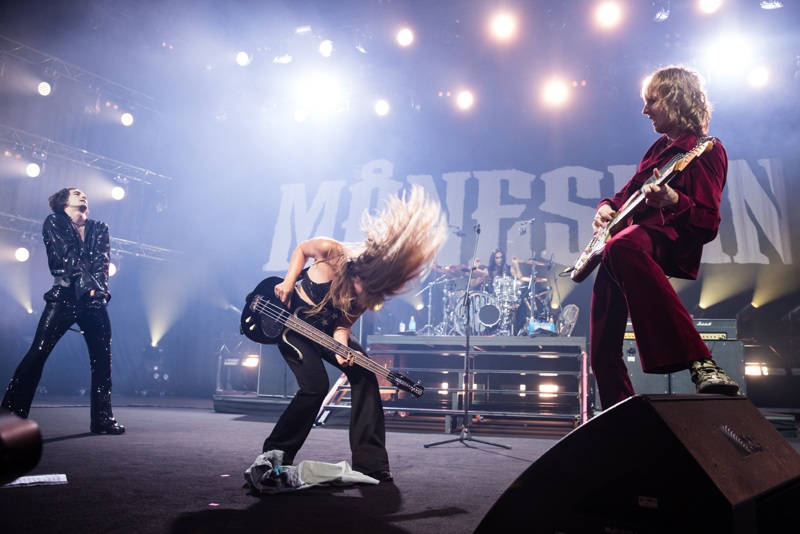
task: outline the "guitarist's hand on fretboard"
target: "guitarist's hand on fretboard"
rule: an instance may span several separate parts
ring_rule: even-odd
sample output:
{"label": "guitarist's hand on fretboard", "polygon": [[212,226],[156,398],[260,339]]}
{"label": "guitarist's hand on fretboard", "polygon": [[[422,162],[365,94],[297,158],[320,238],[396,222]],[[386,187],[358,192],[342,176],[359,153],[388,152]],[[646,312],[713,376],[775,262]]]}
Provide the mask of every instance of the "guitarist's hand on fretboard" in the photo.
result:
{"label": "guitarist's hand on fretboard", "polygon": [[678,203],[679,199],[679,194],[666,183],[660,185],[655,182],[661,177],[659,170],[655,169],[652,179],[647,181],[640,191],[644,194],[646,206],[656,209],[662,209],[671,207]]}

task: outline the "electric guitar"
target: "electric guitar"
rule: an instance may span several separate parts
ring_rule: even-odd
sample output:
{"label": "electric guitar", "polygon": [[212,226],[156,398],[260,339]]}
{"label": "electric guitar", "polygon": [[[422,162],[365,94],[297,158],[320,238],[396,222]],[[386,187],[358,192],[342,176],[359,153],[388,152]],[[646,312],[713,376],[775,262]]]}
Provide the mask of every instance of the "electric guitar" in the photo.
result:
{"label": "electric guitar", "polygon": [[[413,397],[418,398],[424,394],[424,388],[419,382],[414,383],[407,377],[389,370],[370,359],[365,355],[339,342],[302,318],[310,306],[294,292],[290,304],[291,312],[274,293],[274,287],[284,280],[279,277],[270,277],[261,281],[246,299],[246,305],[242,312],[240,323],[240,330],[250,340],[263,344],[275,344],[282,339],[286,329],[293,331],[331,351],[335,354],[364,368],[385,379],[398,388],[410,393]],[[323,317],[315,322],[324,322],[332,319]]]}
{"label": "electric guitar", "polygon": [[[559,276],[569,275],[573,282],[579,283],[586,279],[594,270],[600,262],[601,254],[608,240],[628,225],[632,215],[644,199],[644,195],[640,189],[629,198],[611,221],[595,232],[591,240],[574,265],[564,270]],[[666,185],[690,164],[693,160],[712,148],[715,138],[700,138],[696,147],[687,153],[674,156],[659,172],[661,176],[657,179],[654,175],[643,184],[655,183],[659,185]]]}

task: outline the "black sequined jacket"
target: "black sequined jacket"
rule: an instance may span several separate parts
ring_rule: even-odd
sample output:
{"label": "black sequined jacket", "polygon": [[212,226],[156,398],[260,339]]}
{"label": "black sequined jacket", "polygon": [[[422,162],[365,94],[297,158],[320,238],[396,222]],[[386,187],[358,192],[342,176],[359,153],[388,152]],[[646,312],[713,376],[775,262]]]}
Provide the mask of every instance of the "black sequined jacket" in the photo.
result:
{"label": "black sequined jacket", "polygon": [[63,211],[49,215],[44,221],[42,233],[47,252],[49,269],[54,277],[54,287],[46,296],[59,300],[58,296],[66,290],[73,292],[76,299],[80,299],[92,290],[105,293],[110,298],[108,287],[108,271],[110,256],[110,240],[108,226],[103,222],[87,219],[84,229],[84,241],[72,225],[70,217]]}

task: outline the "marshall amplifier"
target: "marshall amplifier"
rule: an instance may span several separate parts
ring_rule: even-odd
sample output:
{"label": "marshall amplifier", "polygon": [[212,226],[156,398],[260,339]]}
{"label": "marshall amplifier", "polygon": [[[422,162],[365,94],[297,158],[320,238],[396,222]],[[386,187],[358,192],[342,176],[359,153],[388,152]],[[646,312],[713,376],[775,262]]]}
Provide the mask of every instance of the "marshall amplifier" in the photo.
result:
{"label": "marshall amplifier", "polygon": [[[729,341],[738,339],[737,324],[736,319],[693,319],[694,324],[701,336],[705,340],[724,340]],[[633,340],[635,337],[631,323],[629,321],[626,328],[625,339]]]}

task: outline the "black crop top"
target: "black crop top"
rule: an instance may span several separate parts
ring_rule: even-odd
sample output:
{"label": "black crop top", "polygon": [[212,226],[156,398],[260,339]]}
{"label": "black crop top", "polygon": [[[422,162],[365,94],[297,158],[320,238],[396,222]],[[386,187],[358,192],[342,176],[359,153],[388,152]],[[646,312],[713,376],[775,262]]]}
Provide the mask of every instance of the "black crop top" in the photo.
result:
{"label": "black crop top", "polygon": [[328,293],[331,285],[331,281],[321,283],[317,283],[312,280],[306,274],[301,281],[301,286],[308,297],[316,304],[322,301]]}

